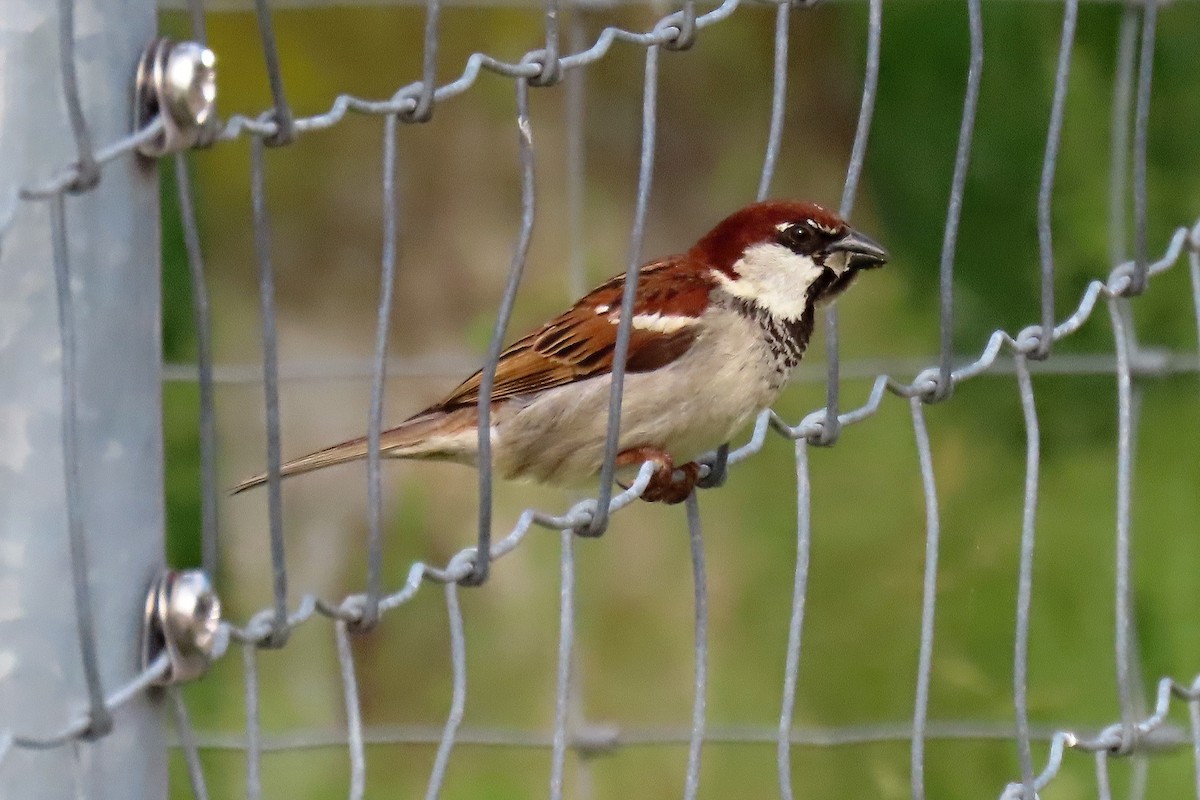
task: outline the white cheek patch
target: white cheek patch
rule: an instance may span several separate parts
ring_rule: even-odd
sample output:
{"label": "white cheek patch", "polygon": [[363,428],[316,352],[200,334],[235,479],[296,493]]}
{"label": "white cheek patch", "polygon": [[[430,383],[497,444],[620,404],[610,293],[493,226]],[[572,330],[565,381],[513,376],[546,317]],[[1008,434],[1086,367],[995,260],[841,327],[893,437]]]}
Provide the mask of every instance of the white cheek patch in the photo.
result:
{"label": "white cheek patch", "polygon": [[[632,319],[632,327],[636,329],[658,333],[669,334],[696,324],[697,320],[693,317],[674,315],[663,315],[656,312],[648,314],[635,314]],[[615,325],[619,324],[620,318],[619,314],[615,313],[609,316],[609,321]]]}
{"label": "white cheek patch", "polygon": [[713,276],[727,292],[737,297],[754,302],[779,317],[794,319],[801,317],[807,304],[806,295],[809,288],[824,272],[809,257],[797,254],[783,245],[775,243],[763,243],[751,246],[732,267],[739,277],[731,278],[721,272],[714,272]]}

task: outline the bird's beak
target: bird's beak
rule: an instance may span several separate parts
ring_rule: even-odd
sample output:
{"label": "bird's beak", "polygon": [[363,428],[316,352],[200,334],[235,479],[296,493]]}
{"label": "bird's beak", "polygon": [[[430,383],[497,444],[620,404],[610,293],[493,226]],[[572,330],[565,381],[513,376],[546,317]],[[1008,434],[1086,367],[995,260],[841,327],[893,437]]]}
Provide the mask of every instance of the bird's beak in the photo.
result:
{"label": "bird's beak", "polygon": [[844,236],[830,244],[827,248],[829,252],[843,252],[847,254],[847,266],[870,269],[882,266],[888,259],[888,253],[878,244],[868,237],[857,231],[850,229]]}

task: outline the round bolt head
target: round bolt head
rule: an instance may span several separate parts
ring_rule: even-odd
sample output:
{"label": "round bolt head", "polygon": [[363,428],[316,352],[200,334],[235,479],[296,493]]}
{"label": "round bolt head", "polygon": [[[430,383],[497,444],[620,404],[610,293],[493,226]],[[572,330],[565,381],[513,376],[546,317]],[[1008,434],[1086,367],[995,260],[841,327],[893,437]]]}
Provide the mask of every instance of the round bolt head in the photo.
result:
{"label": "round bolt head", "polygon": [[216,58],[213,51],[195,42],[179,42],[171,48],[166,60],[162,92],[176,121],[184,126],[201,126],[214,114],[216,97]]}
{"label": "round bolt head", "polygon": [[168,668],[155,681],[156,685],[170,685],[182,683],[201,677],[208,669],[216,646],[221,624],[219,599],[208,577],[200,570],[166,571],[151,585],[147,598],[142,645],[142,666],[147,669],[157,658],[165,656]]}
{"label": "round bolt head", "polygon": [[192,652],[206,657],[211,655],[220,623],[220,602],[206,574],[199,570],[189,570],[175,573],[167,586],[167,607],[165,611],[165,622],[181,652]]}

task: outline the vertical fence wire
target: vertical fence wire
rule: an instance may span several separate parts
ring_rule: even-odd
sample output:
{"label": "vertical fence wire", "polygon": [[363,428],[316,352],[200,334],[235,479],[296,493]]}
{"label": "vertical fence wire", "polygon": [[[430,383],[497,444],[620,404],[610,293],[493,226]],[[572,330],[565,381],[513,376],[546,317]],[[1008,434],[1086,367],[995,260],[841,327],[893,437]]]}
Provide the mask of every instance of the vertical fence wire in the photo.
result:
{"label": "vertical fence wire", "polygon": [[78,83],[78,75],[75,54],[75,0],[58,0],[58,37],[60,68],[60,76],[70,124],[76,147],[78,176],[68,189],[78,191],[92,188],[100,181],[100,170],[95,155],[90,131],[83,112]]}
{"label": "vertical fence wire", "polygon": [[450,756],[464,715],[467,686],[464,626],[457,591],[457,584],[450,582],[444,586],[445,599],[449,618],[450,644],[453,679],[451,706],[438,748],[425,795],[426,800],[436,800],[442,791]]}
{"label": "vertical fence wire", "polygon": [[287,576],[282,511],[281,472],[281,433],[278,380],[278,350],[274,282],[268,214],[266,204],[265,169],[265,142],[260,136],[251,139],[251,195],[255,250],[258,263],[261,324],[263,351],[263,383],[265,400],[268,522],[273,581],[273,611],[272,630],[265,644],[274,647],[282,647],[288,636],[287,603]]}
{"label": "vertical fence wire", "polygon": [[840,215],[845,219],[849,219],[853,212],[866,155],[878,88],[880,64],[882,25],[882,10],[883,0],[870,0],[868,14],[868,30],[866,63],[859,115],[839,208]]}
{"label": "vertical fence wire", "polygon": [[1062,131],[1077,17],[1079,0],[1065,0],[1059,56],[1056,68],[1054,90],[1038,196],[1037,221],[1041,275],[1041,334],[1033,356],[1040,359],[1048,356],[1053,339],[1050,334],[1056,322],[1054,303],[1054,264],[1052,234],[1052,206],[1055,176]]}
{"label": "vertical fence wire", "polygon": [[264,139],[264,143],[270,146],[283,145],[291,142],[295,135],[295,123],[293,113],[288,103],[284,88],[281,67],[273,22],[267,0],[255,0],[254,4],[273,106],[269,116],[275,127],[274,133]]}
{"label": "vertical fence wire", "polygon": [[806,438],[799,438],[794,443],[794,451],[797,492],[797,527],[796,562],[787,644],[781,714],[778,729],[777,760],[781,800],[792,800],[794,796],[792,781],[791,756],[791,739],[802,642],[803,623],[806,604],[811,535],[811,489]]}
{"label": "vertical fence wire", "polygon": [[216,432],[211,320],[209,298],[199,230],[193,201],[192,184],[186,154],[180,152],[174,156],[177,201],[189,271],[193,323],[197,346],[197,367],[199,402],[200,472],[202,551],[202,566],[207,575],[214,576],[219,565],[219,522],[217,506],[218,489],[216,471]]}
{"label": "vertical fence wire", "polygon": [[[575,568],[574,531],[565,529],[560,532],[560,604],[559,637],[556,668],[555,702],[549,787],[550,800],[562,800],[564,795],[566,754],[568,746],[569,725],[575,703],[582,712],[582,701],[572,667],[575,661]],[[572,300],[583,295],[587,288],[585,221],[586,189],[586,70],[576,69],[564,76],[566,151],[566,192],[568,240],[567,273],[568,295]],[[583,8],[575,7],[568,17],[567,33],[569,50],[573,53],[585,49],[586,25]]]}
{"label": "vertical fence wire", "polygon": [[194,800],[208,800],[208,790],[194,730],[180,688],[174,686],[167,689],[178,739],[184,755],[189,783]]}
{"label": "vertical fence wire", "polygon": [[1108,753],[1102,750],[1095,753],[1095,766],[1097,790],[1097,800],[1112,800],[1112,794],[1111,785],[1108,767]]}
{"label": "vertical fence wire", "polygon": [[[862,170],[865,160],[878,89],[882,27],[882,0],[870,0],[868,15],[867,55],[860,109],[839,210],[842,219],[849,219],[853,212]],[[825,412],[821,430],[815,441],[823,445],[832,445],[838,439],[841,424],[839,415],[840,393],[840,353],[837,302],[835,298],[826,308],[824,328],[826,343],[827,371],[827,386]]]}
{"label": "vertical fence wire", "polygon": [[1137,78],[1133,138],[1133,178],[1134,254],[1135,268],[1128,292],[1132,294],[1139,294],[1144,291],[1148,277],[1149,266],[1148,257],[1147,155],[1153,60],[1155,47],[1157,12],[1157,0],[1145,0],[1142,4],[1142,31]]}
{"label": "vertical fence wire", "polygon": [[694,693],[692,717],[684,795],[684,800],[695,800],[698,794],[701,762],[701,753],[706,730],[708,639],[708,620],[707,583],[700,516],[697,496],[694,490],[687,498],[686,509],[693,574],[695,659],[694,668]]}
{"label": "vertical fence wire", "polygon": [[535,85],[544,86],[556,84],[561,79],[562,69],[559,59],[559,13],[557,0],[545,0],[544,9],[544,47],[541,56],[541,73],[534,79]]}
{"label": "vertical fence wire", "polygon": [[785,119],[787,86],[787,70],[789,51],[790,3],[780,3],[776,10],[773,70],[773,81],[771,114],[766,148],[756,198],[759,202],[768,198],[778,159]]}
{"label": "vertical fence wire", "polygon": [[1197,328],[1198,355],[1200,352],[1200,224],[1192,231],[1192,236],[1195,241],[1194,249],[1189,254],[1188,260],[1193,296],[1193,302]]}
{"label": "vertical fence wire", "polygon": [[1118,414],[1116,495],[1115,592],[1115,658],[1122,732],[1121,752],[1127,752],[1134,745],[1136,706],[1131,669],[1132,625],[1131,540],[1132,474],[1134,423],[1128,323],[1117,298],[1109,298],[1108,303],[1116,354]]}
{"label": "vertical fence wire", "polygon": [[246,746],[246,800],[258,800],[262,797],[261,766],[262,745],[261,740],[258,665],[258,653],[256,644],[251,642],[242,645]]}
{"label": "vertical fence wire", "polygon": [[535,217],[534,155],[529,106],[529,85],[527,80],[519,78],[516,82],[517,122],[521,176],[521,226],[481,376],[478,406],[478,442],[479,500],[477,549],[471,575],[463,582],[468,585],[481,585],[488,577],[491,559],[493,466],[490,430],[491,398],[495,375],[507,328],[528,255]]}
{"label": "vertical fence wire", "polygon": [[929,694],[931,681],[940,531],[940,519],[930,441],[925,420],[923,402],[917,395],[910,399],[913,429],[917,447],[926,511],[926,539],[920,639],[911,748],[911,779],[913,800],[922,800],[925,796],[925,747],[927,730]]}
{"label": "vertical fence wire", "polygon": [[193,40],[202,44],[207,44],[207,34],[206,21],[204,9],[204,0],[187,0],[187,7],[192,33]]}
{"label": "vertical fence wire", "polygon": [[967,0],[969,23],[970,52],[965,96],[945,224],[939,270],[939,307],[940,331],[939,375],[933,399],[947,399],[953,391],[953,362],[954,292],[953,271],[966,177],[974,134],[974,126],[981,83],[984,53],[981,0]]}
{"label": "vertical fence wire", "polygon": [[600,535],[607,525],[615,471],[615,462],[618,452],[621,402],[632,323],[634,303],[640,272],[645,223],[653,175],[657,109],[658,45],[651,45],[647,48],[644,77],[642,117],[642,133],[638,184],[634,218],[631,230],[628,260],[619,321],[613,356],[611,386],[603,464],[600,472],[597,505],[593,519],[587,530],[588,535]]}
{"label": "vertical fence wire", "polygon": [[[569,71],[564,80],[565,101],[567,225],[569,249],[567,263],[567,285],[569,297],[573,300],[583,295],[587,290],[585,229],[586,153],[586,71],[581,69]],[[585,49],[585,22],[582,9],[575,8],[568,19],[568,40],[572,53]]]}
{"label": "vertical fence wire", "polygon": [[432,117],[436,84],[437,58],[439,41],[438,32],[440,13],[440,0],[427,0],[426,7],[422,64],[421,90],[416,99],[415,105],[411,111],[399,114],[401,118],[410,122],[426,122]]}
{"label": "vertical fence wire", "polygon": [[62,368],[61,391],[61,430],[68,543],[76,624],[89,707],[89,735],[102,736],[112,729],[112,717],[106,705],[100,676],[92,598],[89,584],[87,539],[81,499],[82,485],[79,469],[77,394],[77,351],[64,196],[56,193],[49,202],[51,242],[59,323]]}
{"label": "vertical fence wire", "polygon": [[1138,27],[1138,13],[1135,4],[1125,4],[1119,23],[1114,70],[1110,141],[1109,245],[1111,263],[1114,267],[1128,258],[1128,234],[1130,147],[1130,130],[1133,113],[1133,83]]}
{"label": "vertical fence wire", "polygon": [[[1134,390],[1129,373],[1130,350],[1134,347],[1129,310],[1122,301],[1113,298],[1108,301],[1116,348],[1118,393],[1117,496],[1116,633],[1118,695],[1121,708],[1123,749],[1132,747],[1132,721],[1141,711],[1140,696],[1134,695],[1140,677],[1131,660],[1130,643],[1133,633],[1131,590],[1129,586],[1129,509],[1131,487],[1127,485],[1134,446]],[[1110,258],[1115,267],[1124,260],[1128,251],[1126,216],[1130,201],[1126,194],[1129,165],[1133,160],[1135,218],[1145,210],[1138,210],[1139,196],[1144,197],[1144,187],[1138,184],[1138,149],[1146,147],[1139,131],[1142,100],[1149,92],[1148,82],[1142,85],[1143,71],[1149,69],[1144,62],[1139,69],[1137,98],[1132,97],[1137,14],[1132,6],[1127,6],[1121,18],[1114,75],[1110,169],[1109,219],[1118,223],[1110,234]],[[1138,283],[1146,279],[1141,260],[1145,259],[1142,223],[1135,219],[1134,269],[1130,290],[1139,292]],[[1131,775],[1131,796],[1139,796],[1144,790],[1147,764],[1139,758]],[[1131,110],[1133,114],[1134,137],[1132,154],[1129,139]],[[1153,25],[1152,19],[1143,18],[1143,34],[1147,33],[1146,25]],[[1147,39],[1143,36],[1142,47],[1146,49]]]}
{"label": "vertical fence wire", "polygon": [[571,669],[574,651],[575,625],[575,587],[574,532],[568,529],[560,531],[560,605],[559,638],[557,655],[554,722],[552,744],[550,784],[550,800],[563,800],[565,757],[567,748],[569,703],[571,695]]}
{"label": "vertical fence wire", "polygon": [[386,379],[388,343],[395,285],[397,237],[396,172],[396,142],[398,122],[394,114],[384,118],[382,169],[382,195],[383,241],[381,261],[380,295],[377,318],[367,439],[368,519],[368,558],[366,599],[361,624],[365,629],[373,626],[378,620],[380,595],[382,591],[382,489],[380,439],[383,425],[384,392]]}
{"label": "vertical fence wire", "polygon": [[[1188,700],[1188,710],[1191,736],[1192,740],[1192,750],[1194,773],[1194,785],[1196,797],[1200,800],[1200,691],[1195,698]],[[1194,683],[1193,689],[1199,688]]]}
{"label": "vertical fence wire", "polygon": [[365,792],[366,768],[359,694],[347,622],[339,619],[335,621],[335,630],[336,648],[343,687],[343,697],[347,722],[347,735],[350,765],[349,800],[362,800]]}
{"label": "vertical fence wire", "polygon": [[[1039,494],[1040,436],[1035,398],[1027,361],[1025,355],[1017,354],[1015,360],[1017,379],[1026,433],[1026,470],[1019,556],[1016,625],[1014,640],[1013,697],[1015,713],[1016,733],[1024,800],[1036,800],[1035,779],[1032,754],[1028,704],[1028,677],[1031,606],[1037,507]],[[1049,336],[1043,333],[1042,340],[1048,340]]]}

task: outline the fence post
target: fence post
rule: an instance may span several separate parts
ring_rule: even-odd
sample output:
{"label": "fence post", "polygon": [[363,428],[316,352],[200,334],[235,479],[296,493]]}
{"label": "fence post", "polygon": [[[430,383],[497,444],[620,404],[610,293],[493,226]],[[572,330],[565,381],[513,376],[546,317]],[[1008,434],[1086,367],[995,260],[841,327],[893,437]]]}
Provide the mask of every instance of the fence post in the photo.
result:
{"label": "fence post", "polygon": [[[140,54],[156,32],[154,0],[75,0],[72,36],[61,30],[63,4],[43,0],[6,0],[0,19],[0,433],[0,734],[42,738],[55,733],[89,709],[70,549],[63,440],[64,365],[51,233],[52,200],[18,200],[18,188],[46,180],[80,157],[64,82],[64,37],[73,43],[80,109],[91,146],[101,146],[130,132],[133,76]],[[109,695],[138,674],[140,626],[147,587],[162,565],[164,528],[160,366],[158,171],[123,155],[105,167],[98,186],[65,195],[65,252],[70,271],[70,306],[76,339],[75,382],[78,490],[75,507],[83,534],[89,609],[93,620],[99,685]],[[41,750],[16,744],[0,762],[0,797],[166,798],[166,746],[160,700],[143,692],[115,711],[111,731],[96,739]]]}

